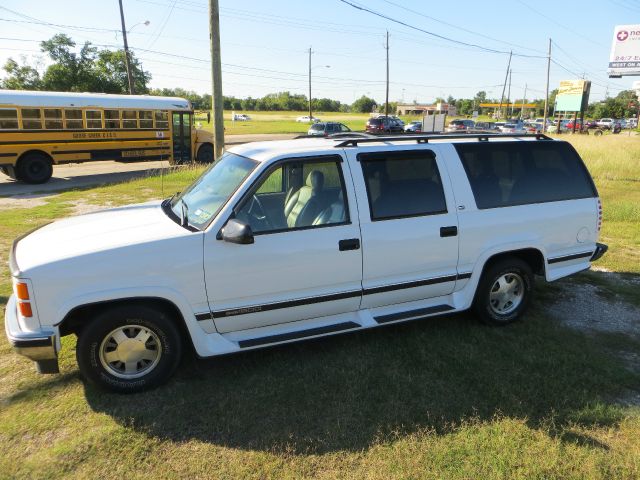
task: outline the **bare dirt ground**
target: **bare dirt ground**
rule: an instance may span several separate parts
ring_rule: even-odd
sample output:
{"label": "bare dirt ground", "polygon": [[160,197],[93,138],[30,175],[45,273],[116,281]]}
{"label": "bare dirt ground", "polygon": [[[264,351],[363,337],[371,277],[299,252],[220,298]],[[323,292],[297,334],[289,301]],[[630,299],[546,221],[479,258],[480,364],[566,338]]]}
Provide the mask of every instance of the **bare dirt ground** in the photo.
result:
{"label": "bare dirt ground", "polygon": [[[574,329],[593,334],[610,334],[619,335],[623,338],[640,340],[640,308],[628,302],[617,296],[612,297],[597,285],[581,282],[570,278],[560,282],[560,298],[548,310],[549,314],[562,324]],[[640,352],[627,346],[622,342],[618,345],[609,347],[610,352],[621,360],[630,371],[640,372]],[[614,284],[624,284],[640,288],[640,276],[628,277],[596,267],[592,269]],[[616,399],[617,403],[626,406],[640,406],[640,386],[637,388],[628,390],[624,395]]]}

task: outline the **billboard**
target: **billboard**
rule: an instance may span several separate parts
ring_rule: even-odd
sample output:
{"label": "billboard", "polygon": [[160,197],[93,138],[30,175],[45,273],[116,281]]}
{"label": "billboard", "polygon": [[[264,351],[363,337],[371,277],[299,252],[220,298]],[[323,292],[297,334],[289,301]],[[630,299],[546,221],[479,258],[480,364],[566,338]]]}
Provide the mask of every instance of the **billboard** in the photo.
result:
{"label": "billboard", "polygon": [[585,108],[588,104],[591,82],[586,80],[571,80],[561,81],[556,98],[556,103],[555,110],[557,111],[578,112]]}
{"label": "billboard", "polygon": [[609,77],[618,77],[630,75],[640,75],[640,24],[634,25],[622,25],[614,27],[614,32],[612,45],[609,62],[608,73]]}

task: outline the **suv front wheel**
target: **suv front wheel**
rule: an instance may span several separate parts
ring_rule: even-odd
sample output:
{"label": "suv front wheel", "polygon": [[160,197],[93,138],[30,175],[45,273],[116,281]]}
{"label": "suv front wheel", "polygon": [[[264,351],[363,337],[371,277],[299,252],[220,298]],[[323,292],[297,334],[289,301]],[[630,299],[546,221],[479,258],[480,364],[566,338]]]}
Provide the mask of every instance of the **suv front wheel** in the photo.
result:
{"label": "suv front wheel", "polygon": [[80,333],[76,350],[77,361],[80,371],[86,379],[100,387],[122,393],[133,393],[153,388],[163,383],[173,374],[181,358],[182,346],[177,328],[171,318],[161,310],[146,306],[121,306],[105,311],[94,318]]}
{"label": "suv front wheel", "polygon": [[533,288],[533,276],[531,268],[527,263],[514,257],[500,260],[489,266],[482,275],[476,293],[473,308],[483,322],[492,325],[505,325],[520,319],[528,306]]}

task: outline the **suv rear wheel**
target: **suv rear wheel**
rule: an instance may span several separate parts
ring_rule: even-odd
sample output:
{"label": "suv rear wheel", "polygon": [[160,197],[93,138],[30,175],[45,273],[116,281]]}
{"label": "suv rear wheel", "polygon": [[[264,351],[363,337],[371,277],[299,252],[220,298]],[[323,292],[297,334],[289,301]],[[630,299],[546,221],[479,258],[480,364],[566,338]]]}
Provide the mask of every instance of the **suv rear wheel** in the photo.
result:
{"label": "suv rear wheel", "polygon": [[177,328],[169,316],[161,310],[145,306],[124,306],[110,309],[98,315],[80,332],[76,353],[79,369],[86,379],[102,388],[122,393],[133,393],[156,387],[166,381],[173,374],[181,358],[182,346]]}
{"label": "suv rear wheel", "polygon": [[533,284],[533,275],[530,267],[526,262],[514,257],[510,257],[498,261],[486,269],[481,278],[476,293],[473,308],[483,322],[492,325],[504,325],[519,320],[527,308],[530,300]]}

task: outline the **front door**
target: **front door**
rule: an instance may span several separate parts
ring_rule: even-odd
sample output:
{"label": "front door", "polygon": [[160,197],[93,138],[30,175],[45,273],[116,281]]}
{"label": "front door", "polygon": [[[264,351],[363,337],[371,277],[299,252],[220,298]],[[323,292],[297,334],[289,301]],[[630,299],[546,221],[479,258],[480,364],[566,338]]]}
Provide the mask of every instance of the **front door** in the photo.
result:
{"label": "front door", "polygon": [[191,114],[183,112],[174,112],[172,115],[172,132],[173,154],[174,163],[178,164],[190,162],[192,160],[191,151]]}
{"label": "front door", "polygon": [[210,307],[217,330],[223,333],[354,311],[359,308],[361,296],[362,254],[357,211],[349,167],[338,154],[283,160],[267,170],[233,210],[235,218],[250,225],[254,233],[254,244],[238,245],[215,239],[218,232],[209,232],[205,238],[205,277]]}

